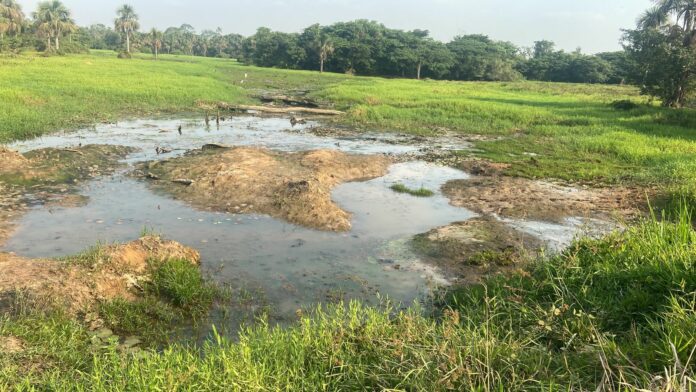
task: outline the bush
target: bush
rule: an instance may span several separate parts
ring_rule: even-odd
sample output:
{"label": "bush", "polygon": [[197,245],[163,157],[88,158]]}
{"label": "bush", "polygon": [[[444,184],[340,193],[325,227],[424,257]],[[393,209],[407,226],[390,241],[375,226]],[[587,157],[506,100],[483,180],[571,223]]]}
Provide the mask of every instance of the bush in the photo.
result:
{"label": "bush", "polygon": [[620,110],[627,111],[636,109],[640,106],[639,105],[630,100],[619,100],[611,103],[611,106],[616,110]]}

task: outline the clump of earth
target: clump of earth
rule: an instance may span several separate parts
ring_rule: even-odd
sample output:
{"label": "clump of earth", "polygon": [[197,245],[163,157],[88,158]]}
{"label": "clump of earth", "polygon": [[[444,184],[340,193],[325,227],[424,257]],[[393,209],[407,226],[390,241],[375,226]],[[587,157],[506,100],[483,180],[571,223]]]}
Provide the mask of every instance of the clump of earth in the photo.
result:
{"label": "clump of earth", "polygon": [[291,153],[276,152],[266,149],[240,147],[197,151],[182,157],[143,165],[141,169],[148,178],[154,179],[153,185],[197,207],[232,213],[262,213],[307,227],[330,231],[348,231],[351,227],[351,215],[331,200],[331,189],[344,182],[367,180],[384,176],[391,162],[382,155],[354,155],[332,150],[321,150]]}
{"label": "clump of earth", "polygon": [[141,284],[149,279],[149,267],[151,263],[165,263],[172,260],[186,260],[197,265],[201,262],[198,252],[173,241],[167,241],[155,236],[147,236],[130,243],[100,247],[80,255],[59,260],[55,259],[29,259],[5,253],[0,254],[0,298],[20,293],[34,300],[61,307],[73,314],[84,314],[94,310],[95,305],[100,301],[119,298],[133,301],[139,295]]}
{"label": "clump of earth", "polygon": [[611,219],[615,213],[624,218],[637,217],[641,212],[641,206],[645,205],[646,196],[637,189],[600,189],[584,189],[546,182],[506,176],[482,176],[448,182],[443,188],[443,193],[449,198],[454,206],[463,207],[482,214],[513,218],[553,222],[562,222],[564,218],[581,216],[603,219]]}
{"label": "clump of earth", "polygon": [[500,271],[516,267],[538,254],[539,250],[543,247],[543,243],[536,237],[519,231],[492,217],[478,217],[470,220],[436,228],[426,233],[415,236],[412,241],[412,245],[415,251],[431,263],[446,271],[449,275],[457,277],[462,282],[476,282],[483,276]]}

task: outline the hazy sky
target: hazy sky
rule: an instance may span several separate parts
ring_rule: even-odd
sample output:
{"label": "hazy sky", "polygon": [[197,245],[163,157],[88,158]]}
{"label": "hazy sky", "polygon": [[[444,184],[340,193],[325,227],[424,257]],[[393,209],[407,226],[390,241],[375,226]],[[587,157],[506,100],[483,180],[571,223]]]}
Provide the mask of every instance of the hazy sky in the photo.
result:
{"label": "hazy sky", "polygon": [[[138,11],[143,29],[154,27],[162,29],[187,23],[193,25],[197,30],[221,28],[227,33],[253,34],[257,27],[264,26],[281,31],[296,32],[313,23],[329,24],[334,22],[361,19],[377,20],[390,27],[408,30],[418,28],[430,30],[435,38],[446,41],[457,35],[464,34],[483,33],[495,39],[510,41],[521,46],[531,46],[534,40],[547,39],[555,41],[561,49],[572,50],[580,46],[585,52],[592,53],[619,49],[620,29],[634,27],[637,17],[652,4],[649,0],[414,0],[154,0],[126,0]],[[98,23],[111,24],[117,7],[125,0],[62,0],[73,11],[73,15],[80,26]],[[27,14],[33,11],[39,0],[19,0]]]}

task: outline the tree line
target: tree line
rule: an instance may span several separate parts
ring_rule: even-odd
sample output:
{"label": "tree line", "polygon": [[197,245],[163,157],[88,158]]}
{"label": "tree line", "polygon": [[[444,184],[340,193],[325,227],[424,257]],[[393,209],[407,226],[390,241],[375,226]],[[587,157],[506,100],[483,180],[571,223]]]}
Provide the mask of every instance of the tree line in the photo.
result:
{"label": "tree line", "polygon": [[375,21],[361,20],[337,23],[326,26],[315,24],[297,33],[285,33],[261,27],[250,37],[234,34],[223,34],[221,29],[198,32],[190,25],[141,32],[136,11],[126,4],[118,9],[113,26],[97,25],[78,27],[73,21],[69,10],[58,0],[41,2],[31,16],[27,18],[15,0],[0,0],[0,51],[17,51],[29,47],[49,53],[63,53],[83,51],[90,49],[111,49],[117,51],[120,57],[130,57],[132,51],[152,53],[155,58],[161,53],[230,58],[258,66],[348,73],[357,75],[478,81],[513,81],[522,79],[558,82],[586,83],[637,84],[646,93],[660,98],[665,105],[678,107],[685,103],[693,86],[696,67],[696,0],[655,0],[655,6],[642,17],[635,30],[626,30],[623,40],[624,50],[593,55],[583,54],[580,49],[570,52],[556,49],[554,42],[544,40],[538,41],[530,48],[519,47],[510,42],[494,40],[484,35],[461,35],[445,43],[433,39],[427,30],[406,31],[389,28]]}

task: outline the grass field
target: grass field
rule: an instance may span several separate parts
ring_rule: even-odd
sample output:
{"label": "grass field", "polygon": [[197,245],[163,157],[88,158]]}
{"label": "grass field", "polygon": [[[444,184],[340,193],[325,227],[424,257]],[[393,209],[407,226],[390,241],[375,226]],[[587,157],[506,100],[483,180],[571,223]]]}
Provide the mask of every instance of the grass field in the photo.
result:
{"label": "grass field", "polygon": [[[295,326],[278,330],[261,323],[243,332],[238,343],[219,336],[204,347],[174,344],[133,354],[121,353],[117,341],[96,341],[81,323],[56,310],[19,307],[15,314],[0,316],[0,344],[9,336],[23,343],[20,350],[0,350],[0,390],[251,390],[554,391],[597,390],[618,391],[651,390],[695,390],[696,306],[696,232],[693,225],[696,182],[696,111],[666,109],[651,104],[632,87],[532,83],[470,83],[379,79],[247,67],[228,60],[163,56],[159,62],[144,56],[129,61],[117,60],[112,52],[76,56],[0,58],[0,138],[2,142],[126,117],[195,111],[195,101],[253,102],[259,90],[301,92],[347,111],[339,125],[425,135],[448,132],[491,137],[476,143],[476,155],[511,164],[508,174],[604,184],[650,185],[667,192],[686,192],[665,216],[646,220],[625,231],[594,240],[580,240],[562,255],[539,258],[511,276],[490,278],[486,283],[447,292],[436,315],[414,308],[404,311],[359,305],[329,307],[302,316]],[[178,268],[159,271],[145,300],[131,304],[105,303],[101,310],[108,323],[130,334],[148,327],[150,320],[138,319],[146,310],[165,324],[173,317],[169,308],[210,303],[213,293],[196,271]],[[611,103],[629,100],[639,105],[617,108]]]}
{"label": "grass field", "polygon": [[[501,140],[477,142],[481,156],[512,164],[508,174],[608,184],[625,183],[692,187],[696,180],[696,111],[688,109],[676,111],[649,104],[633,87],[526,82],[510,83],[474,83],[363,78],[332,74],[247,67],[230,60],[167,56],[156,62],[145,55],[130,61],[119,60],[109,51],[65,57],[24,57],[0,59],[0,142],[126,117],[143,116],[195,110],[195,101],[226,101],[234,103],[253,101],[252,95],[261,91],[300,91],[350,112],[338,121],[355,127],[420,134],[433,134],[447,131],[465,134],[501,137]],[[627,100],[640,104],[631,110],[614,109],[612,102]]]}

